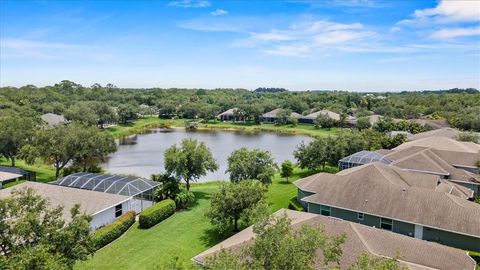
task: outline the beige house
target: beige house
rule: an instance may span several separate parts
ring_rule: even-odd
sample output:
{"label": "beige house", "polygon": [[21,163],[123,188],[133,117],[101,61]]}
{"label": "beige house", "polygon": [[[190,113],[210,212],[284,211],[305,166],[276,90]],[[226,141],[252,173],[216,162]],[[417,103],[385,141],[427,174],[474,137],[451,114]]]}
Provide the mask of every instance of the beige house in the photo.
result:
{"label": "beige house", "polygon": [[[342,251],[342,255],[339,263],[340,269],[347,269],[356,262],[357,258],[363,253],[367,253],[371,256],[386,258],[392,258],[400,256],[399,264],[407,268],[416,270],[423,269],[428,269],[451,270],[456,269],[471,270],[475,269],[475,261],[467,255],[465,251],[460,250],[417,239],[355,223],[314,214],[282,209],[273,215],[287,215],[291,220],[294,229],[298,228],[303,225],[308,225],[323,229],[326,234],[333,235],[346,234],[346,242],[341,245]],[[194,257],[192,260],[201,265],[204,265],[207,259],[222,249],[232,250],[233,251],[238,250],[251,244],[255,237],[251,226],[231,237]],[[318,250],[316,255],[315,269],[324,269],[322,251]]]}

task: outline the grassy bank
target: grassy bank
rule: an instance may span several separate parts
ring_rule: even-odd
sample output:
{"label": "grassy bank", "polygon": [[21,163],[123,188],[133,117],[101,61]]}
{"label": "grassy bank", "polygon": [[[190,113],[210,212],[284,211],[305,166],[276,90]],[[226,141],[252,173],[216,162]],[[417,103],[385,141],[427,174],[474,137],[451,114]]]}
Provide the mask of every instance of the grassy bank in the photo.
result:
{"label": "grassy bank", "polygon": [[[189,262],[192,257],[223,240],[230,235],[219,235],[204,214],[210,206],[210,196],[218,189],[219,181],[199,184],[193,184],[192,189],[196,197],[194,205],[189,210],[178,212],[171,217],[156,226],[146,230],[139,229],[137,222],[124,236],[98,252],[88,261],[76,263],[75,269],[152,269],[163,264],[176,256],[182,261]],[[289,202],[296,194],[296,187],[290,182],[312,173],[304,170],[296,169],[295,174],[288,183],[277,175],[268,190],[267,197],[271,213],[281,208],[287,208]]]}
{"label": "grassy bank", "polygon": [[[259,125],[251,123],[241,123],[225,122],[215,121],[217,122],[202,123],[198,124],[198,129],[207,130],[231,130],[249,132],[272,132],[301,135],[314,136],[320,136],[337,135],[341,129],[337,128],[327,129],[318,129],[313,126],[315,125],[307,124],[299,124],[295,126],[287,125],[278,126],[273,124],[261,124]],[[141,118],[129,124],[113,126],[105,129],[116,138],[140,133],[149,129],[162,127],[183,128],[185,124],[185,119],[179,119],[172,120],[166,119],[160,119],[156,117]]]}

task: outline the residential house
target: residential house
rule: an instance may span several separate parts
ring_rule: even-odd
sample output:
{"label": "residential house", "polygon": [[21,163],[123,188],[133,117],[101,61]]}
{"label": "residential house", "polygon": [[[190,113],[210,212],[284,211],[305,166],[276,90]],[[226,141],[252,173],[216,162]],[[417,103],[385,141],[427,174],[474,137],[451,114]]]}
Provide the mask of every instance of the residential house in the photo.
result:
{"label": "residential house", "polygon": [[[359,256],[365,253],[376,258],[397,258],[401,266],[414,270],[425,269],[452,270],[475,270],[475,261],[464,251],[409,237],[364,225],[315,214],[283,209],[278,211],[274,215],[285,215],[291,219],[291,225],[294,230],[306,225],[323,230],[326,234],[331,236],[345,234],[347,240],[341,245],[342,253],[339,262],[339,269],[348,269],[356,262]],[[198,264],[205,265],[206,261],[222,249],[235,252],[251,244],[256,237],[251,226],[220,243],[195,256],[192,260]],[[319,249],[316,253],[314,269],[325,269],[323,252]],[[337,265],[327,265],[332,268]]]}
{"label": "residential house", "polygon": [[216,117],[222,121],[235,121],[235,110],[236,112],[237,108],[231,108],[217,115]]}
{"label": "residential house", "polygon": [[[287,120],[285,119],[281,119],[279,118],[281,117],[277,116],[285,110],[281,108],[278,108],[263,114],[262,117],[262,122],[267,123],[273,123],[284,122]],[[301,115],[295,112],[293,112],[290,114],[290,118],[291,117],[298,119],[302,116]]]}
{"label": "residential house", "polygon": [[53,113],[48,113],[41,115],[41,119],[50,127],[52,127],[57,125],[64,124],[68,123],[67,119],[62,115],[58,115]]}
{"label": "residential house", "polygon": [[437,176],[429,177],[425,174],[406,171],[392,166],[379,163],[373,163],[342,171],[337,174],[319,173],[294,182],[298,189],[298,199],[308,212],[334,217],[375,227],[424,240],[432,241],[467,250],[480,251],[480,204],[469,201],[463,197],[465,190],[454,184],[450,185],[445,181],[438,181]]}
{"label": "residential house", "polygon": [[306,116],[302,116],[299,118],[299,122],[302,123],[314,124],[315,119],[317,119],[318,115],[322,114],[336,121],[340,121],[341,117],[340,118],[340,114],[327,110],[321,110],[307,115]]}
{"label": "residential house", "polygon": [[132,197],[128,196],[97,192],[88,190],[77,189],[61,186],[44,183],[34,182],[29,181],[16,185],[12,187],[0,190],[0,199],[12,196],[12,191],[17,190],[30,188],[38,195],[48,199],[50,208],[54,208],[59,206],[63,206],[62,217],[66,222],[71,221],[71,215],[70,211],[76,204],[80,204],[80,212],[91,216],[92,218],[90,225],[91,230],[95,230],[111,223],[124,213],[128,211],[132,210]]}

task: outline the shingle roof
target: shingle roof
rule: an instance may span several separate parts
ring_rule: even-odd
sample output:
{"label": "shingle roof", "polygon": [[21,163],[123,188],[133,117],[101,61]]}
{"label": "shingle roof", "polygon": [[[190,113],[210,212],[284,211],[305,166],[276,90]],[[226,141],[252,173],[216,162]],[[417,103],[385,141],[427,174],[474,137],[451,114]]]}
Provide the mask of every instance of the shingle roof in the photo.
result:
{"label": "shingle roof", "polygon": [[101,193],[92,191],[72,188],[49,184],[34,182],[26,182],[6,189],[0,190],[0,198],[10,197],[13,190],[31,188],[39,195],[48,199],[52,208],[60,205],[64,207],[62,215],[64,220],[69,221],[71,218],[70,209],[76,204],[80,204],[80,208],[81,212],[91,215],[121,203],[129,199],[129,196],[125,196],[105,193]]}
{"label": "shingle roof", "polygon": [[0,172],[5,172],[17,174],[23,175],[27,175],[28,173],[28,172],[22,169],[16,167],[6,166],[0,166]]}
{"label": "shingle roof", "polygon": [[480,159],[480,154],[439,150],[432,149],[432,148],[416,146],[412,146],[399,150],[392,151],[384,156],[394,162],[390,164],[406,169],[447,176],[451,179],[455,180],[471,182],[479,182],[478,176],[470,172],[456,168],[451,164],[463,164],[467,166],[472,162]]}
{"label": "shingle roof", "polygon": [[479,153],[480,149],[480,145],[472,142],[462,142],[452,139],[445,137],[427,137],[413,141],[406,142],[392,149],[395,150],[402,150],[409,147],[414,146],[430,147],[439,150],[451,151],[473,153]]}
{"label": "shingle roof", "polygon": [[425,138],[430,137],[446,137],[451,139],[455,139],[461,132],[457,129],[448,127],[445,128],[437,129],[424,132],[413,135],[409,140],[413,141],[416,140]]}
{"label": "shingle roof", "polygon": [[236,109],[237,111],[237,108],[232,108],[230,109],[229,109],[217,115],[217,118],[222,116],[225,115],[233,115]]}
{"label": "shingle roof", "polygon": [[317,118],[319,114],[323,114],[334,120],[339,121],[340,119],[340,114],[327,110],[322,110],[300,117],[303,119],[308,119],[313,120]]}
{"label": "shingle roof", "polygon": [[21,174],[17,174],[8,172],[4,172],[0,171],[0,182],[1,182],[9,180],[16,179],[22,177],[22,175]]}
{"label": "shingle roof", "polygon": [[[316,193],[301,200],[317,203],[388,218],[473,236],[480,237],[480,205],[452,195],[432,190],[428,187],[433,179],[427,178],[427,174],[405,172],[402,176],[399,169],[389,171],[386,167],[394,167],[377,163],[373,163],[343,171],[337,175],[321,173],[296,181],[295,185],[303,190]],[[420,183],[415,185],[411,183]]]}
{"label": "shingle roof", "polygon": [[[342,255],[340,261],[340,269],[348,269],[357,259],[362,253],[366,252],[373,256],[393,258],[400,254],[400,264],[411,269],[432,269],[449,270],[464,269],[473,270],[475,267],[475,262],[463,251],[434,243],[421,240],[386,231],[359,224],[314,214],[283,209],[276,212],[274,215],[279,215],[286,214],[292,221],[293,228],[298,228],[303,225],[308,225],[323,229],[326,234],[333,235],[346,234],[346,241],[341,245],[342,251]],[[193,260],[200,264],[204,264],[206,259],[222,249],[238,250],[239,248],[250,244],[255,236],[251,226],[244,230],[194,257]],[[321,250],[317,250],[315,269],[323,269],[323,254]]]}
{"label": "shingle roof", "polygon": [[41,119],[46,122],[49,126],[54,126],[60,124],[67,123],[67,121],[63,115],[59,115],[52,113],[48,113],[41,115]]}
{"label": "shingle roof", "polygon": [[262,117],[271,117],[273,118],[278,116],[276,115],[282,111],[284,110],[280,108],[276,108],[278,109],[275,109],[269,112],[263,114]]}

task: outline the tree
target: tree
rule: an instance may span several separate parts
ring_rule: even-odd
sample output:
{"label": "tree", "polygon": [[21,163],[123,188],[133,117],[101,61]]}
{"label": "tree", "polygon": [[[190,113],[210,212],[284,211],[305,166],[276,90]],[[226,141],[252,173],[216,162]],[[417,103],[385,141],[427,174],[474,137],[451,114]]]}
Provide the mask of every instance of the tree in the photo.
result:
{"label": "tree", "polygon": [[164,174],[151,175],[151,179],[154,181],[159,182],[162,184],[155,190],[156,201],[162,201],[160,200],[170,199],[175,200],[175,199],[177,195],[181,191],[179,181],[174,177],[169,174],[166,173]]}
{"label": "tree", "polygon": [[357,260],[348,270],[406,270],[410,268],[399,265],[397,258],[392,258],[372,257],[366,253],[362,253],[357,259]]}
{"label": "tree", "polygon": [[75,134],[71,134],[76,137],[75,141],[78,141],[80,145],[78,145],[78,150],[73,158],[74,166],[80,168],[84,171],[86,171],[90,168],[97,165],[105,160],[108,154],[115,152],[117,148],[117,146],[113,138],[110,134],[99,131],[97,127],[84,127],[76,130]]}
{"label": "tree", "polygon": [[3,156],[11,160],[11,166],[15,166],[15,162],[17,157],[20,153],[21,148],[26,145],[31,141],[35,126],[35,122],[30,118],[23,117],[17,116],[10,116],[6,117],[0,117],[0,156]]}
{"label": "tree", "polygon": [[231,153],[228,159],[228,167],[227,171],[230,175],[231,181],[236,183],[243,180],[252,179],[258,180],[264,184],[267,185],[271,183],[277,167],[269,151],[263,151],[259,149],[248,150],[248,149],[243,147]]}
{"label": "tree", "polygon": [[130,104],[123,104],[118,107],[118,113],[120,120],[122,124],[125,124],[134,120],[137,119],[138,108]]}
{"label": "tree", "polygon": [[371,127],[371,124],[368,117],[361,117],[357,119],[357,127],[360,131],[364,129],[367,129]]}
{"label": "tree", "polygon": [[248,180],[237,183],[224,183],[219,187],[219,191],[212,195],[210,208],[206,215],[217,228],[222,232],[226,231],[228,229],[233,225],[234,231],[238,231],[238,223],[241,219],[246,225],[251,220],[258,208],[263,206],[264,204],[266,188],[259,181],[253,180]]}
{"label": "tree", "polygon": [[281,164],[281,177],[282,177],[286,178],[287,184],[288,182],[288,177],[292,176],[293,172],[293,163],[291,161],[287,160]]}
{"label": "tree", "polygon": [[265,218],[253,226],[253,231],[256,236],[252,241],[251,245],[247,245],[242,249],[236,250],[226,250],[224,249],[217,253],[206,261],[206,266],[210,269],[218,270],[223,269],[260,269],[264,270],[283,269],[292,269],[307,270],[315,268],[315,263],[320,259],[316,257],[317,250],[321,250],[323,254],[323,264],[325,266],[334,264],[338,265],[342,252],[340,246],[345,240],[345,235],[333,236],[328,236],[320,229],[305,224],[298,229],[293,229],[291,225],[291,220],[285,215],[282,216]]}
{"label": "tree", "polygon": [[165,170],[170,174],[174,174],[177,178],[182,179],[186,182],[187,190],[190,190],[190,181],[197,181],[201,176],[205,176],[209,170],[212,172],[218,170],[218,165],[212,155],[209,148],[202,142],[192,139],[183,139],[179,147],[175,144],[166,150],[164,156]]}
{"label": "tree", "polygon": [[396,147],[402,144],[406,141],[407,141],[407,137],[403,134],[398,134],[394,136],[383,135],[381,141],[380,141],[382,148],[387,149],[391,149]]}
{"label": "tree", "polygon": [[335,120],[331,118],[327,115],[323,113],[319,113],[314,121],[314,123],[315,127],[320,128],[324,128],[329,129],[335,126]]}
{"label": "tree", "polygon": [[472,132],[463,132],[459,134],[458,133],[457,140],[462,141],[478,143],[480,143],[480,135],[477,134]]}
{"label": "tree", "polygon": [[77,205],[71,209],[71,221],[67,223],[62,218],[62,207],[50,207],[48,200],[39,196],[31,189],[14,189],[11,197],[0,199],[0,248],[2,255],[0,259],[0,267],[7,269],[72,269],[76,260],[85,260],[93,251],[93,246],[89,234],[89,223],[91,218],[85,215],[81,215],[79,205]]}

